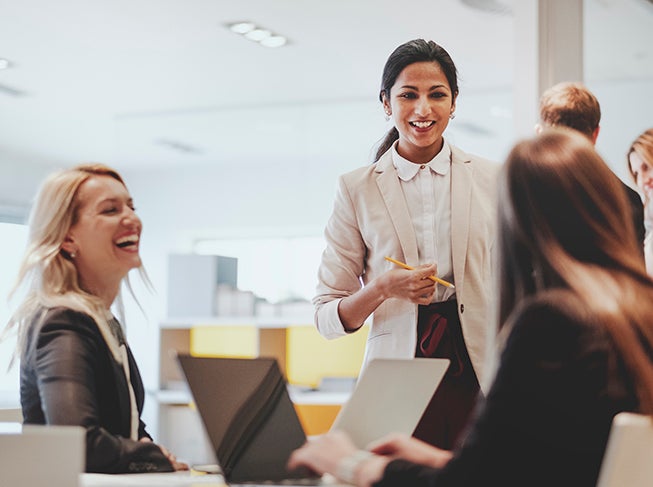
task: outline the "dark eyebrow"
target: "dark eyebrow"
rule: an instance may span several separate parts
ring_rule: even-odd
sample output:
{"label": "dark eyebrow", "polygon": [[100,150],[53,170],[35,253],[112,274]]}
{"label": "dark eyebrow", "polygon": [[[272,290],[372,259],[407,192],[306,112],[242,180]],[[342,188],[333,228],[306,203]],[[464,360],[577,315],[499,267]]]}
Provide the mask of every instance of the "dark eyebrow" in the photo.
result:
{"label": "dark eyebrow", "polygon": [[[430,87],[428,91],[432,91],[441,88],[448,89],[446,85],[444,84],[437,84],[439,85],[434,85]],[[410,85],[404,85],[400,88],[405,89],[409,89],[413,90],[418,91],[418,88],[414,86]]]}

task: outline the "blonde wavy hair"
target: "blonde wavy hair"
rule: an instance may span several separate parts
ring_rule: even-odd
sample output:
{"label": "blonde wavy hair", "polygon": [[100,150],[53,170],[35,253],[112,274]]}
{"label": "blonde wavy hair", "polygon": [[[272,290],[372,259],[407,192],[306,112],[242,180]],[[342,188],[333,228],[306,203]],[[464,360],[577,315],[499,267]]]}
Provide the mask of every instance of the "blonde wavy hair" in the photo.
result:
{"label": "blonde wavy hair", "polygon": [[637,177],[633,172],[630,163],[629,164],[631,154],[634,153],[638,154],[642,160],[646,161],[648,164],[653,166],[653,128],[649,128],[638,136],[632,143],[626,154],[626,162],[629,173],[631,175],[633,182],[637,183]]}
{"label": "blonde wavy hair", "polygon": [[[51,174],[40,187],[30,214],[27,246],[11,296],[24,287],[26,292],[25,298],[11,317],[2,336],[6,336],[13,331],[18,332],[17,351],[24,355],[28,347],[29,330],[33,327],[39,328],[47,310],[54,307],[66,307],[89,315],[98,323],[106,320],[105,306],[98,297],[82,289],[79,282],[77,270],[72,257],[61,247],[71,227],[77,222],[81,204],[78,197],[79,189],[84,182],[95,176],[108,176],[126,185],[117,171],[103,164],[83,164]],[[141,266],[141,275],[149,285],[149,281]],[[122,315],[122,302],[119,296],[118,303]],[[127,277],[125,282],[131,291]]]}

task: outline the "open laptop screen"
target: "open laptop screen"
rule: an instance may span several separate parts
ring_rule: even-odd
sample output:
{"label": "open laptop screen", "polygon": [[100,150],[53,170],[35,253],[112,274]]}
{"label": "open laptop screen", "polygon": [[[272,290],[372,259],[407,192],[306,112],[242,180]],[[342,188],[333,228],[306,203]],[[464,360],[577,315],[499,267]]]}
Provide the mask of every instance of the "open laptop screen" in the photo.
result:
{"label": "open laptop screen", "polygon": [[226,481],[231,483],[275,481],[306,477],[308,472],[288,472],[285,467],[290,454],[307,440],[287,391],[286,383],[274,358],[239,359],[235,358],[206,358],[179,354],[178,358]]}

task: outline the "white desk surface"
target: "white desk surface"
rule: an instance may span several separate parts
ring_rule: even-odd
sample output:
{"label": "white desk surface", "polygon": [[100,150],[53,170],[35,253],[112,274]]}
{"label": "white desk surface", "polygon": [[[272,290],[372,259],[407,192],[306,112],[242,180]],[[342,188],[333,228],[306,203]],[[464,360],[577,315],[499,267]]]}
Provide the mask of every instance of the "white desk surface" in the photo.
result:
{"label": "white desk surface", "polygon": [[[99,474],[93,474],[85,473],[80,476],[80,487],[164,487],[168,486],[183,487],[199,487],[203,486],[224,487],[228,484],[224,483],[222,476],[211,474],[192,474],[188,472],[175,472],[171,473],[122,474],[119,475]],[[331,487],[348,487],[344,484],[338,484],[333,477],[326,476],[324,485]],[[269,485],[263,485],[259,487],[272,487]],[[248,485],[248,487],[258,487],[254,485]]]}
{"label": "white desk surface", "polygon": [[139,487],[190,486],[225,486],[222,476],[218,475],[200,474],[196,475],[188,472],[174,472],[170,473],[121,474],[118,475],[85,473],[80,476],[80,487],[114,487],[126,486]]}

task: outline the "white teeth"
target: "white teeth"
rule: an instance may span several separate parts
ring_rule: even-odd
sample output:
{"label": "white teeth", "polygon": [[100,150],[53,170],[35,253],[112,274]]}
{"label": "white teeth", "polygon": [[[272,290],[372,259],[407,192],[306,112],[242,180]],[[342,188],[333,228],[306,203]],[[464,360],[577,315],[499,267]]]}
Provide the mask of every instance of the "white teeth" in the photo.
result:
{"label": "white teeth", "polygon": [[131,235],[120,238],[116,242],[117,245],[121,245],[129,243],[136,243],[140,240],[139,239],[138,235]]}
{"label": "white teeth", "polygon": [[411,124],[419,128],[426,128],[430,126],[435,122],[432,121],[413,121],[415,122],[410,122]]}

